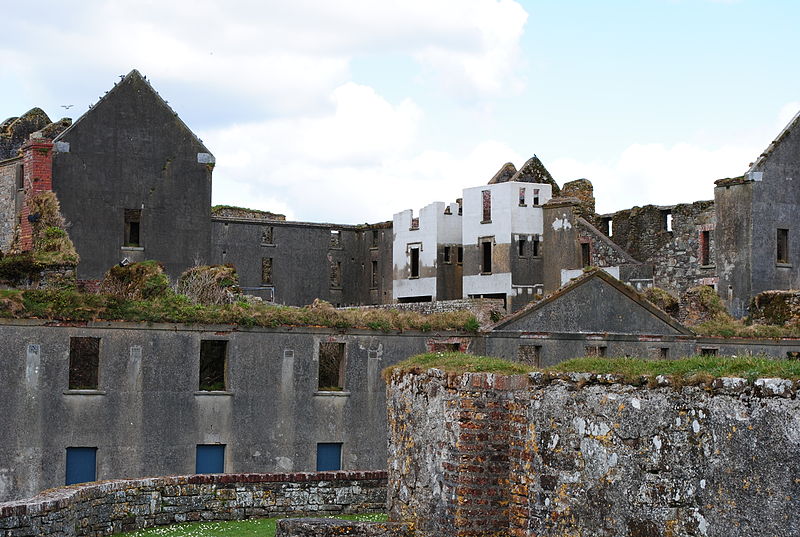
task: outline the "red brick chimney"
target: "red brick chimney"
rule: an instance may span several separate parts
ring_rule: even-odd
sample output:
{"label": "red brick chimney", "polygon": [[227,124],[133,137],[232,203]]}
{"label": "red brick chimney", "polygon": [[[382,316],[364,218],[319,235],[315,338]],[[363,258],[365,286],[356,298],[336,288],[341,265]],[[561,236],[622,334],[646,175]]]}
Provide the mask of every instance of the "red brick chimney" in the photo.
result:
{"label": "red brick chimney", "polygon": [[22,146],[23,158],[23,177],[24,199],[20,216],[20,224],[21,230],[20,239],[20,247],[22,251],[30,251],[32,247],[32,231],[31,218],[35,219],[37,215],[31,215],[29,201],[32,196],[40,192],[52,190],[52,166],[53,142],[49,139],[41,137],[40,133],[36,132],[32,134],[29,140]]}

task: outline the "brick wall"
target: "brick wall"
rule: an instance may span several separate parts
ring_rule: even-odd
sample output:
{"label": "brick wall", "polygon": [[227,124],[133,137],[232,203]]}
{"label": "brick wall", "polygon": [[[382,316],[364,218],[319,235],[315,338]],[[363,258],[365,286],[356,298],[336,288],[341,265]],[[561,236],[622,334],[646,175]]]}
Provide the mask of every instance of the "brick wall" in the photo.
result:
{"label": "brick wall", "polygon": [[131,480],[116,480],[52,489],[30,499],[0,504],[0,535],[19,537],[48,536],[102,536],[148,527],[191,521],[230,520],[314,513],[321,515],[360,513],[379,513],[385,511],[386,473],[378,471],[275,474],[227,474],[176,476]]}
{"label": "brick wall", "polygon": [[20,248],[24,251],[32,250],[32,226],[28,218],[31,213],[27,199],[37,193],[52,190],[52,171],[53,141],[43,138],[32,138],[22,146],[24,171],[23,182],[25,193],[25,200],[22,207],[20,218]]}

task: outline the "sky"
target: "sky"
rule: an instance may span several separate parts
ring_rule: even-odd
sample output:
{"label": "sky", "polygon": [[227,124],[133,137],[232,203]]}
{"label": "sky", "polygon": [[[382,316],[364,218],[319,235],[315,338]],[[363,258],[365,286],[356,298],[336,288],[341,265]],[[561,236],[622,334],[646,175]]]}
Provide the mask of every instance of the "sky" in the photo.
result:
{"label": "sky", "polygon": [[212,202],[279,212],[296,221],[355,223],[389,221],[394,213],[460,197],[462,189],[485,184],[506,161],[520,166],[535,153],[559,183],[585,177],[593,183],[598,213],[650,204],[666,205],[713,198],[713,180],[742,174],[800,109],[799,33],[800,3],[795,0],[517,0],[188,0],[38,1],[35,7],[17,0],[0,0],[5,25],[0,40],[0,120],[41,106],[53,120],[66,116],[77,119],[124,74],[137,68],[216,156]]}

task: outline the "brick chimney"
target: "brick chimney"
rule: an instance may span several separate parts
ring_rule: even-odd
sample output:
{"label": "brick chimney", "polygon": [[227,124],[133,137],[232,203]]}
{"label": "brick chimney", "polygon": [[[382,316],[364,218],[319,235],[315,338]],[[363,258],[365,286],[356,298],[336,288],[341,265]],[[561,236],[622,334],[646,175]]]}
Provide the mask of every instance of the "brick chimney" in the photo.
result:
{"label": "brick chimney", "polygon": [[52,190],[52,168],[53,146],[52,140],[42,137],[41,133],[35,131],[22,147],[23,157],[23,177],[24,199],[20,215],[20,247],[22,251],[30,251],[32,247],[32,230],[31,219],[35,219],[37,215],[32,215],[29,204],[30,198],[40,192]]}

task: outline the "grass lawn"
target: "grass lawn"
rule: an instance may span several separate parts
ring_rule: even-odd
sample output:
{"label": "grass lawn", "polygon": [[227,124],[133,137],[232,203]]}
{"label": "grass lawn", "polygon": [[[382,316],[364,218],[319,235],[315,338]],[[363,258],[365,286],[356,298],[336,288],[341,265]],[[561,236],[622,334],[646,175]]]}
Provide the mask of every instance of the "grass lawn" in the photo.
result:
{"label": "grass lawn", "polygon": [[[202,522],[178,524],[147,529],[121,534],[126,537],[149,537],[158,536],[181,537],[248,537],[252,536],[265,537],[275,537],[277,517],[268,519],[256,519],[240,521],[220,522]],[[335,518],[364,521],[386,521],[388,517],[384,514],[364,514],[360,515],[344,515],[325,518]]]}

